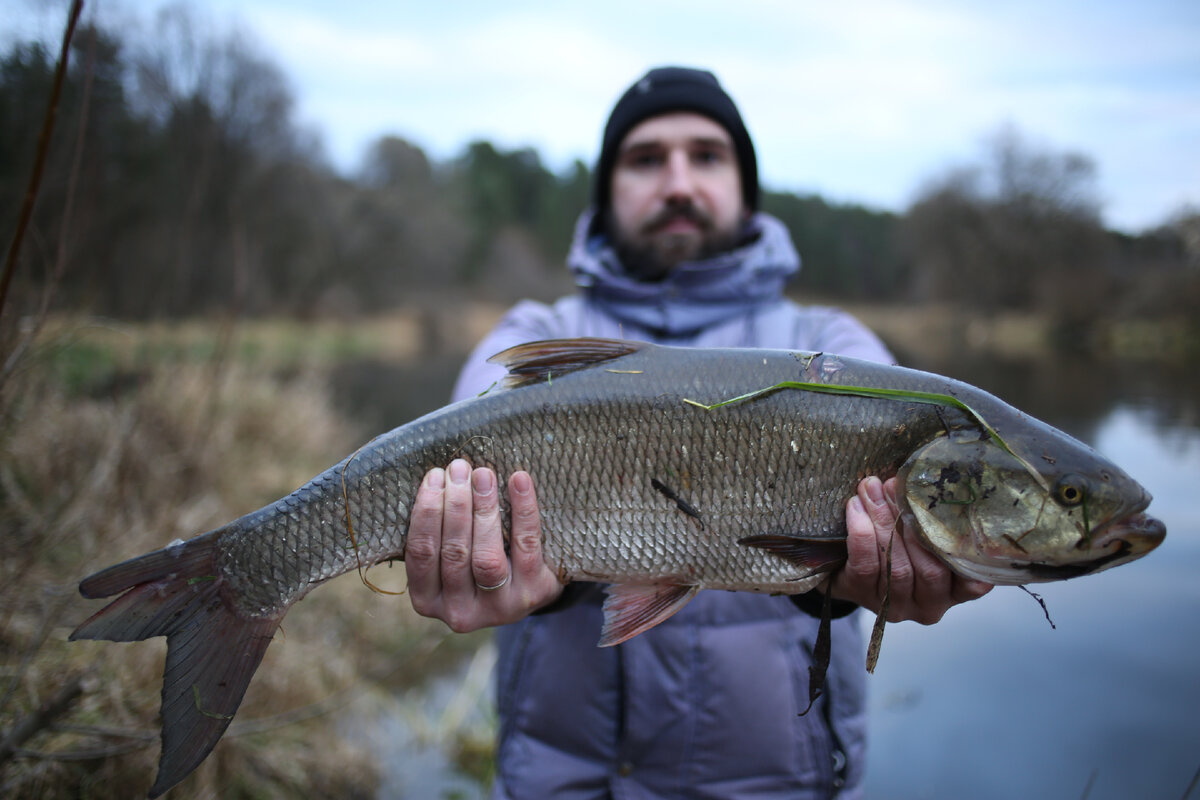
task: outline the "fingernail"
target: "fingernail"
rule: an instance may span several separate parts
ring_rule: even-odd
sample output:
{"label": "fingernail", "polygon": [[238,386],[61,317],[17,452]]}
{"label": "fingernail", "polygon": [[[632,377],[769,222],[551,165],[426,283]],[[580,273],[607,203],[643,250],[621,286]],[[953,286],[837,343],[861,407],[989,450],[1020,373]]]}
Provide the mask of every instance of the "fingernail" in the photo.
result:
{"label": "fingernail", "polygon": [[527,473],[519,472],[512,475],[509,480],[509,488],[510,492],[523,496],[529,493],[532,488],[532,482],[530,477]]}
{"label": "fingernail", "polygon": [[471,469],[465,460],[455,459],[449,466],[448,470],[450,482],[456,484],[464,484],[468,481]]}
{"label": "fingernail", "polygon": [[477,469],[472,474],[472,486],[475,494],[483,496],[489,495],[493,491],[495,483],[492,471],[488,469]]}
{"label": "fingernail", "polygon": [[850,499],[850,506],[855,513],[859,513],[866,514],[865,509],[859,497],[857,495]]}
{"label": "fingernail", "polygon": [[875,478],[868,478],[865,484],[865,491],[869,499],[877,508],[886,505],[882,482]]}
{"label": "fingernail", "polygon": [[442,490],[445,485],[445,471],[440,468],[436,468],[429,471],[426,475],[425,479],[427,487],[434,490]]}

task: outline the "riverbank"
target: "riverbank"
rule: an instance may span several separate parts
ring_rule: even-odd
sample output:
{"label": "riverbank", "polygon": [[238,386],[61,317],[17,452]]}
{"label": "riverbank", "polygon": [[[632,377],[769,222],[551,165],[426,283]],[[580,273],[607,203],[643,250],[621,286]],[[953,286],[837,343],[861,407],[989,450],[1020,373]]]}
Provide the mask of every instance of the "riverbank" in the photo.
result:
{"label": "riverbank", "polygon": [[1165,361],[1200,359],[1200,321],[1183,316],[1154,319],[1110,319],[1099,317],[1085,324],[1065,325],[1036,312],[1011,311],[982,314],[945,306],[908,306],[848,305],[843,307],[880,335],[899,354],[912,354],[924,360],[943,361],[969,353],[1007,359],[1027,357],[1042,358],[1061,352],[1087,355],[1091,357]]}
{"label": "riverbank", "polygon": [[[413,364],[432,356],[462,357],[500,320],[507,306],[477,300],[467,301],[452,297],[430,297],[422,305],[366,317],[318,319],[182,320],[141,323],[98,319],[60,318],[49,321],[38,341],[57,352],[61,367],[87,379],[83,373],[138,369],[149,364],[227,361],[276,369],[323,368],[351,361],[377,361],[390,364]],[[852,305],[841,305],[881,336],[897,354],[935,363],[969,354],[1002,358],[1045,357],[1061,352],[1107,358],[1165,361],[1200,360],[1200,322],[1185,316],[1124,320],[1097,318],[1086,325],[1065,326],[1034,312],[996,312],[984,315],[950,306]]]}

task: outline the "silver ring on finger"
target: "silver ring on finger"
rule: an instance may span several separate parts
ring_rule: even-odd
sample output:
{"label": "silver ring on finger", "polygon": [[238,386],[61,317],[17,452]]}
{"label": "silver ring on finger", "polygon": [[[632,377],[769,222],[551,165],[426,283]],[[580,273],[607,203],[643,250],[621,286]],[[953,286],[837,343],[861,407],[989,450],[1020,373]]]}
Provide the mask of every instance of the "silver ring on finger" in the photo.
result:
{"label": "silver ring on finger", "polygon": [[501,582],[493,586],[483,586],[476,581],[475,584],[478,589],[482,591],[489,592],[495,591],[503,587],[508,583],[511,574],[509,572]]}

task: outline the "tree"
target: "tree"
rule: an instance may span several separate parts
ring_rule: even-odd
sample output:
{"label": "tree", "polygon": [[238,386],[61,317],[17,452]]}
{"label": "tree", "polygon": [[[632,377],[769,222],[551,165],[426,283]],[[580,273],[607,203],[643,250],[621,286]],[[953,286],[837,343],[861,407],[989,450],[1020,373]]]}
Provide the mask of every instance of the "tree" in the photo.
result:
{"label": "tree", "polygon": [[903,244],[915,270],[911,290],[917,299],[955,302],[979,308],[1039,308],[1069,317],[1084,314],[1109,290],[1111,244],[1100,222],[1093,161],[1081,154],[1038,149],[1015,130],[1006,126],[988,140],[981,165],[956,166],[926,185],[906,215],[902,229]]}
{"label": "tree", "polygon": [[591,178],[585,166],[577,161],[569,173],[560,178],[545,168],[537,152],[528,148],[500,152],[489,142],[477,141],[470,144],[465,154],[453,164],[453,192],[470,223],[471,247],[466,256],[464,278],[471,283],[485,278],[494,286],[519,287],[540,296],[563,290],[563,263],[575,220],[587,204]]}
{"label": "tree", "polygon": [[873,211],[861,206],[834,206],[815,196],[802,197],[789,193],[765,192],[762,199],[763,210],[777,217],[786,225],[803,262],[797,285],[828,297],[870,299],[889,299],[902,289],[905,274],[902,262],[898,259],[894,243],[896,216],[890,213]]}
{"label": "tree", "polygon": [[420,148],[400,138],[388,135],[373,142],[361,169],[358,183],[350,188],[354,213],[337,221],[343,243],[344,266],[357,281],[365,308],[376,309],[400,304],[420,290],[451,285],[461,273],[469,238],[459,212],[450,201],[445,179]]}

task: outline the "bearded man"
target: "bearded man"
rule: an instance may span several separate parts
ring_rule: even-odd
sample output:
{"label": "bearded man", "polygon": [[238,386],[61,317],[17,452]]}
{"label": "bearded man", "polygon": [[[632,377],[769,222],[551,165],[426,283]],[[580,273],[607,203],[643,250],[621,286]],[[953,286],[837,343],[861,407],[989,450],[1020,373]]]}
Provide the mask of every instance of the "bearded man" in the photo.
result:
{"label": "bearded man", "polygon": [[[889,619],[934,623],[953,605],[983,595],[990,586],[954,576],[897,520],[894,485],[866,478],[847,504],[848,561],[834,581],[833,648],[824,692],[805,716],[821,598],[816,594],[774,597],[750,593],[702,592],[669,620],[621,644],[600,650],[602,587],[592,583],[561,584],[541,557],[535,477],[520,471],[506,478],[511,513],[510,550],[504,548],[497,475],[459,460],[425,475],[410,520],[405,561],[413,607],[461,632],[497,625],[496,697],[500,723],[492,798],[578,800],[689,798],[794,798],[860,797],[866,738],[864,649],[855,608],[879,609],[889,579]],[[457,382],[454,399],[475,396],[502,377],[503,369],[485,360],[494,353],[533,340],[586,336],[633,339],[679,346],[776,348],[819,351],[885,362],[893,359],[880,340],[851,316],[833,308],[801,306],[783,297],[784,284],[801,266],[785,226],[759,210],[756,152],[738,109],[710,71],[669,66],[649,71],[620,97],[606,125],[594,178],[594,203],[579,220],[567,262],[580,291],[551,305],[525,301],[514,307],[472,353]],[[882,556],[894,531],[891,575]]]}

